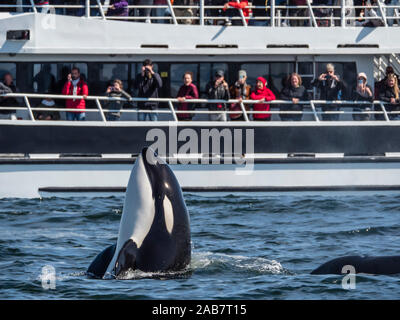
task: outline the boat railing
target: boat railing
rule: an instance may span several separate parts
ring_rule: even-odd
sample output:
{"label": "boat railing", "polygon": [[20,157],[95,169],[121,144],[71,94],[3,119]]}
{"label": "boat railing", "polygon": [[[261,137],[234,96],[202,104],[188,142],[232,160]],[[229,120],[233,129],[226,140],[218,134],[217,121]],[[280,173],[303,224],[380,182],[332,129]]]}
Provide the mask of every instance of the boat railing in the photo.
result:
{"label": "boat railing", "polygon": [[[84,16],[88,18],[114,20],[135,21],[157,23],[190,24],[208,25],[225,24],[227,20],[243,26],[261,24],[272,27],[287,26],[311,26],[315,27],[326,26],[344,27],[349,26],[362,26],[368,21],[372,27],[382,26],[387,27],[396,24],[400,27],[400,5],[385,4],[382,0],[377,1],[374,5],[347,5],[345,0],[340,0],[334,5],[314,5],[311,0],[305,0],[303,5],[298,6],[283,4],[279,1],[271,0],[267,6],[255,6],[250,3],[246,8],[246,16],[243,10],[237,9],[236,16],[229,16],[222,5],[206,5],[204,0],[199,0],[197,5],[177,5],[168,0],[166,5],[130,5],[124,8],[130,13],[125,16],[110,14],[112,8],[108,0],[103,3],[99,0],[81,0],[82,4],[70,5],[36,5],[34,0],[29,0],[30,5],[20,0],[7,4],[7,0],[0,5],[0,10],[7,10],[19,12],[51,13]],[[164,14],[160,16],[141,13],[145,10],[150,11],[154,9],[164,9]],[[261,10],[264,14],[260,15],[253,12]],[[359,12],[364,12],[362,17]]]}
{"label": "boat railing", "polygon": [[[251,116],[257,114],[280,115],[304,115],[308,116],[308,121],[325,122],[324,116],[341,115],[353,115],[368,116],[362,120],[373,120],[371,115],[375,115],[375,120],[389,121],[400,119],[400,109],[395,104],[388,107],[389,103],[377,100],[372,102],[366,101],[354,101],[340,100],[336,101],[319,100],[301,101],[295,102],[284,100],[275,100],[271,101],[259,100],[239,100],[235,99],[225,100],[193,99],[185,99],[182,103],[195,104],[202,108],[188,108],[188,110],[179,110],[179,104],[182,102],[176,98],[141,98],[133,97],[129,99],[116,97],[98,96],[78,96],[46,94],[14,93],[0,94],[0,101],[4,98],[14,98],[20,100],[20,106],[0,106],[0,111],[15,111],[22,110],[28,113],[28,116],[31,121],[36,121],[38,117],[34,114],[41,111],[48,112],[79,112],[96,113],[100,115],[101,121],[107,122],[107,113],[131,113],[135,114],[146,113],[167,114],[171,117],[173,121],[179,121],[179,114],[205,115],[220,114],[225,114],[228,119],[230,114],[239,115],[243,115],[243,121],[247,122],[251,121]],[[82,99],[89,101],[94,101],[96,108],[88,108],[84,109],[53,107],[42,107],[32,106],[31,99],[36,101],[36,106],[41,99],[61,100]],[[132,105],[139,102],[156,102],[169,106],[166,108],[159,108],[156,110],[150,110],[138,108]],[[131,105],[133,107],[117,109],[108,108],[107,104],[101,105],[112,101],[121,101]],[[270,105],[271,109],[267,111],[258,111],[250,110],[250,106],[256,104],[266,104]],[[303,105],[303,110],[281,110],[282,105]],[[324,105],[339,107],[331,111],[322,109]],[[208,108],[214,104],[225,105],[226,107],[219,110],[215,107]],[[240,109],[236,108],[232,111],[228,106],[239,106]]]}

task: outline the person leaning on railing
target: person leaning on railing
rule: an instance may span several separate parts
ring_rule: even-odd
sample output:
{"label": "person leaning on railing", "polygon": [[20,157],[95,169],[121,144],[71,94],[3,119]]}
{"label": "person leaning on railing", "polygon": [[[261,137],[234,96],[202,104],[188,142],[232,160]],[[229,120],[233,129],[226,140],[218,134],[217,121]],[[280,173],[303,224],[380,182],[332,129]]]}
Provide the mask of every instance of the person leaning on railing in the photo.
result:
{"label": "person leaning on railing", "polygon": [[115,16],[126,17],[129,15],[128,2],[125,0],[110,0],[110,5],[107,12],[107,16]]}
{"label": "person leaning on railing", "polygon": [[[178,106],[178,111],[190,110],[194,110],[194,104],[185,102],[186,100],[191,99],[198,99],[199,95],[197,87],[192,83],[193,79],[193,73],[190,71],[186,71],[183,76],[183,80],[184,84],[180,88],[177,95],[177,98],[180,102]],[[179,121],[188,121],[192,119],[194,115],[191,113],[178,113],[177,116]]]}
{"label": "person leaning on railing", "polygon": [[[302,84],[301,76],[296,73],[292,73],[289,78],[287,85],[281,90],[280,96],[281,100],[293,101],[293,104],[282,104],[280,108],[281,111],[303,111],[303,105],[297,103],[300,101],[306,101],[310,99],[309,95],[306,89]],[[301,121],[303,114],[280,114],[281,121]]]}
{"label": "person leaning on railing", "polygon": [[[362,72],[357,75],[357,85],[353,88],[351,96],[351,100],[355,101],[362,101],[373,102],[374,99],[372,89],[367,83],[367,78],[366,73]],[[365,114],[353,113],[353,119],[357,121],[362,121],[362,120],[366,121],[371,119],[371,114]],[[352,108],[354,112],[361,112],[362,110],[367,111],[371,111],[371,105],[361,104],[356,107]]]}
{"label": "person leaning on railing", "polygon": [[[385,102],[385,108],[387,112],[399,111],[400,109],[399,89],[397,77],[393,74],[389,74],[387,78],[386,83],[380,91],[379,98],[380,100]],[[400,114],[389,114],[389,120],[400,120]]]}
{"label": "person leaning on railing", "polygon": [[[275,100],[276,98],[274,94],[267,86],[267,80],[262,77],[257,77],[255,89],[251,94],[250,97],[253,100],[259,100],[253,106],[253,111],[261,111],[265,112],[270,110],[270,105],[263,102]],[[271,121],[271,114],[265,113],[254,113],[252,118],[256,121]]]}
{"label": "person leaning on railing", "polygon": [[[249,4],[247,0],[240,0],[239,3],[235,1],[225,2],[223,11],[226,12],[226,15],[231,18],[234,17],[241,17],[240,10],[242,11],[244,16],[246,19],[246,23],[247,25],[249,21],[248,19],[251,13],[251,9],[249,8]],[[228,25],[230,24],[235,25],[243,25],[243,22],[240,20],[233,20],[231,23],[229,20],[225,23]]]}

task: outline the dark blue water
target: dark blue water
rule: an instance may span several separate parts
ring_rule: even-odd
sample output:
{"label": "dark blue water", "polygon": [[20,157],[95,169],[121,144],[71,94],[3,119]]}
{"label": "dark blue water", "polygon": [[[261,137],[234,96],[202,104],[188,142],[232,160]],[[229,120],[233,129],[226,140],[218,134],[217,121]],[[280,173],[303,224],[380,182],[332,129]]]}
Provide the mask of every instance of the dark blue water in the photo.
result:
{"label": "dark blue water", "polygon": [[[14,199],[0,199],[0,299],[277,299],[400,299],[400,280],[398,276],[379,276],[367,275],[357,276],[355,290],[342,289],[342,276],[327,275],[321,276],[308,275],[310,271],[331,258],[346,255],[400,255],[400,193],[369,193],[294,194],[242,193],[228,194],[184,193],[191,218],[192,242],[192,275],[174,279],[106,280],[88,279],[85,275],[86,269],[93,259],[102,249],[116,241],[123,204],[124,195],[83,197],[70,196],[28,200]],[[42,284],[42,268],[47,265],[54,266],[56,273],[55,289],[43,289]]]}

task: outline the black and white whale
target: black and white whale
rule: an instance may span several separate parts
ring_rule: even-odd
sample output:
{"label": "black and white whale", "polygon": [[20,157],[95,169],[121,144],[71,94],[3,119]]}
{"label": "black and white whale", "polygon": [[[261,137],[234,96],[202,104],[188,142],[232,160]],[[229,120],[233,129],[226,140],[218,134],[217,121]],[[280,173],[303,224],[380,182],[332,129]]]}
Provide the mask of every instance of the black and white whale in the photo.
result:
{"label": "black and white whale", "polygon": [[311,274],[343,274],[342,270],[344,266],[353,266],[355,273],[359,273],[381,275],[400,274],[400,256],[346,256],[331,260],[323,264],[316,269],[311,272]]}
{"label": "black and white whale", "polygon": [[117,243],[107,248],[96,257],[87,270],[87,276],[98,278],[121,278],[128,270],[140,270],[146,272],[167,272],[184,270],[189,265],[191,258],[191,248],[189,216],[180,186],[174,174],[168,165],[154,153],[151,149],[145,148],[136,160],[130,176],[127,188]]}

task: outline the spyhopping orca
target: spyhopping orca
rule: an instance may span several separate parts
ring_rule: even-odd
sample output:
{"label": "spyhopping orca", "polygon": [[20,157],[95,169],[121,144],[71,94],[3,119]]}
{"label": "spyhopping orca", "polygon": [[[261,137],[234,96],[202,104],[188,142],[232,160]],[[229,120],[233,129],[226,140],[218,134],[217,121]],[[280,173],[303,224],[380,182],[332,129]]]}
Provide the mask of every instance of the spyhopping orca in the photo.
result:
{"label": "spyhopping orca", "polygon": [[87,276],[97,278],[121,278],[128,270],[140,270],[146,272],[164,272],[185,270],[191,259],[191,251],[189,215],[185,204],[180,185],[170,167],[149,148],[145,148],[138,157],[133,167],[127,187],[117,243],[107,248],[96,257],[87,270]]}
{"label": "spyhopping orca", "polygon": [[331,260],[323,264],[319,267],[311,272],[311,274],[342,274],[342,270],[344,266],[349,265],[353,267],[356,273],[372,274],[379,275],[385,275],[396,274],[400,273],[400,256],[376,256],[378,257],[368,256],[363,257],[361,256],[346,256]]}

